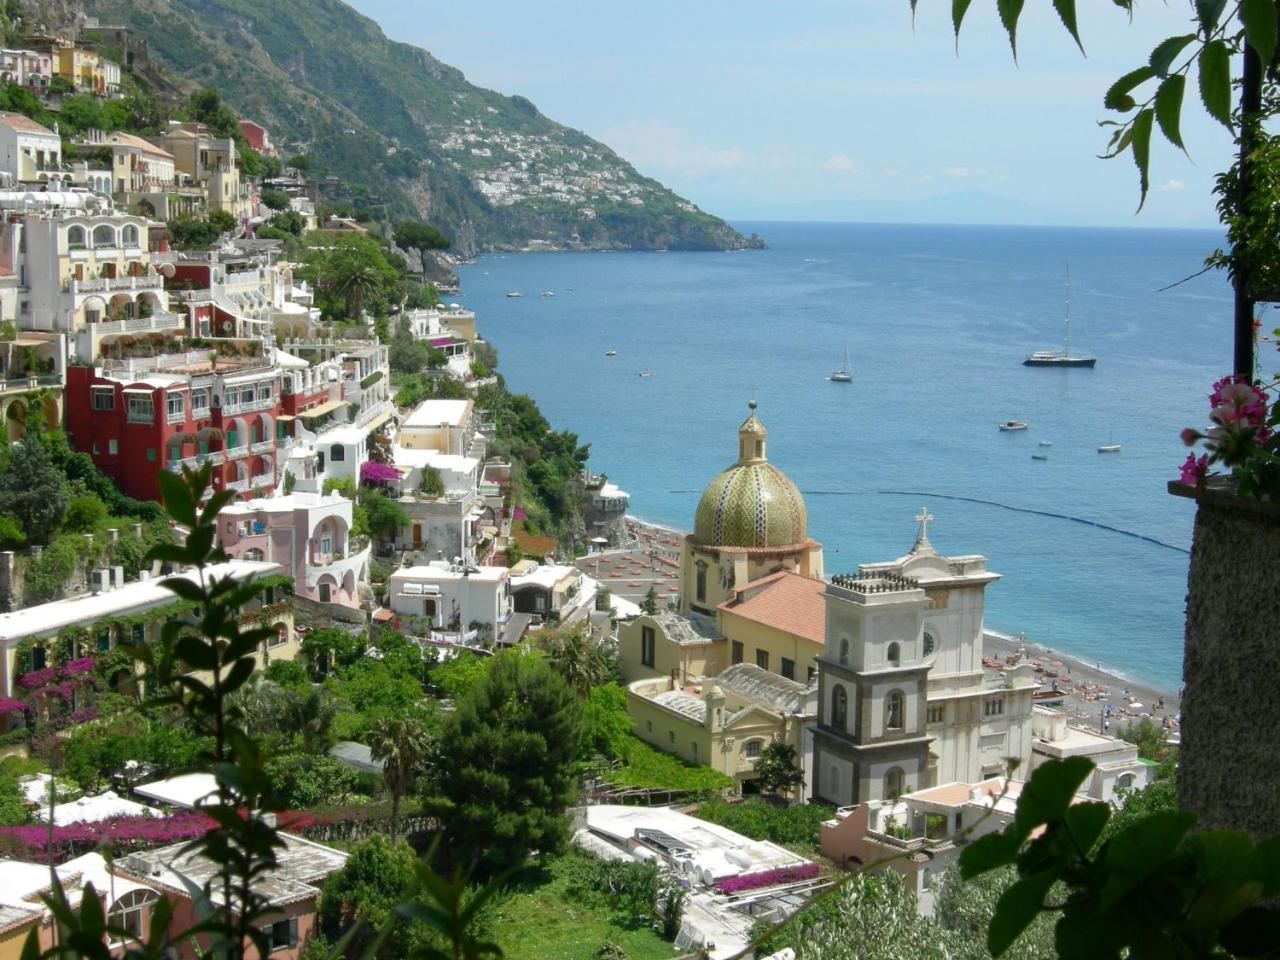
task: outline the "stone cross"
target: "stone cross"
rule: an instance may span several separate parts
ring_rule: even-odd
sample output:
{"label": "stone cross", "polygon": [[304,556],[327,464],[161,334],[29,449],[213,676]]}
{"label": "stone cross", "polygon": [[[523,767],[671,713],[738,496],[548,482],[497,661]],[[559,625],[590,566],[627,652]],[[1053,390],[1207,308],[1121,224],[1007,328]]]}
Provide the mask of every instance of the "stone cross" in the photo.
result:
{"label": "stone cross", "polygon": [[936,518],[928,512],[927,507],[923,507],[921,513],[914,518],[920,523],[917,541],[922,542],[927,541],[927,527],[928,523]]}

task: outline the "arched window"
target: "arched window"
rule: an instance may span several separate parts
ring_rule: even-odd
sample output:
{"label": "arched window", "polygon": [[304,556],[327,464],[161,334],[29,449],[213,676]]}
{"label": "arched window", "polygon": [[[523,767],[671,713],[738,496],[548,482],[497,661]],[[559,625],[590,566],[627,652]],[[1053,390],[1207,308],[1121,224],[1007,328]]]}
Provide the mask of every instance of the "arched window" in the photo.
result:
{"label": "arched window", "polygon": [[758,758],[762,752],[764,741],[760,739],[754,739],[747,742],[744,747],[744,756],[748,758]]}
{"label": "arched window", "polygon": [[898,642],[894,642],[889,645],[887,652],[887,660],[890,665],[894,667],[900,666],[901,657],[900,652],[900,646]]}
{"label": "arched window", "polygon": [[332,444],[330,451],[330,458],[331,462],[343,462],[345,459],[345,450],[342,444]]}
{"label": "arched window", "polygon": [[126,225],[122,231],[122,242],[125,247],[134,247],[138,246],[138,231],[136,226],[132,225]]}
{"label": "arched window", "polygon": [[1117,790],[1124,789],[1130,789],[1134,786],[1135,776],[1132,772],[1126,772],[1117,777],[1115,786]]}
{"label": "arched window", "polygon": [[930,631],[926,630],[923,635],[923,656],[927,658],[933,654],[936,648],[936,641],[934,636]]}
{"label": "arched window", "polygon": [[847,730],[847,695],[843,685],[836,685],[832,693],[831,712],[831,726],[835,729],[842,731]]}
{"label": "arched window", "polygon": [[79,225],[71,225],[67,231],[67,239],[68,247],[72,249],[84,249],[86,242],[86,236],[84,227]]}
{"label": "arched window", "polygon": [[903,728],[904,712],[904,696],[901,691],[895,690],[888,695],[885,702],[885,726],[887,730],[899,730]]}
{"label": "arched window", "polygon": [[901,768],[894,767],[887,772],[884,779],[884,797],[887,799],[895,799],[902,796],[904,788],[904,773]]}
{"label": "arched window", "polygon": [[839,662],[842,664],[847,664],[849,660],[849,641],[846,639],[842,639],[840,645]]}
{"label": "arched window", "polygon": [[95,249],[104,248],[114,248],[117,244],[116,234],[114,228],[106,224],[101,224],[93,229],[93,245]]}
{"label": "arched window", "polygon": [[148,907],[160,898],[155,891],[147,889],[137,889],[124,894],[112,905],[108,920],[109,925],[126,930],[131,938],[140,939],[147,929],[147,917]]}

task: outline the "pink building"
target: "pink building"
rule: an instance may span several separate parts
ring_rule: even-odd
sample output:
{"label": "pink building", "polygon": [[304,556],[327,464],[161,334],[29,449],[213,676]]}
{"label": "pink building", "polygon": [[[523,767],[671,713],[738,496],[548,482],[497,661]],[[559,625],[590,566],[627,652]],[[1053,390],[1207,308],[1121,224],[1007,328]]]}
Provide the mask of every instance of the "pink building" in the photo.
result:
{"label": "pink building", "polygon": [[226,506],[218,516],[218,537],[220,545],[231,558],[266,560],[280,564],[295,580],[295,596],[323,603],[333,603],[359,610],[368,584],[370,548],[367,538],[351,536],[353,502],[342,496],[299,492],[284,496],[244,500]]}
{"label": "pink building", "polygon": [[239,129],[246,143],[252,148],[258,152],[268,156],[276,156],[277,151],[271,140],[268,131],[261,125],[249,120],[239,120]]}

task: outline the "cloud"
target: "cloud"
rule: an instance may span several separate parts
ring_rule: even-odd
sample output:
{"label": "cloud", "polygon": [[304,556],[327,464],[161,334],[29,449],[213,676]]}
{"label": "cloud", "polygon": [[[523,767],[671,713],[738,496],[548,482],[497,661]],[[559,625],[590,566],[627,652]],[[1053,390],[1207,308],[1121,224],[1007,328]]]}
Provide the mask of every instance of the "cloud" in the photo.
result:
{"label": "cloud", "polygon": [[697,140],[685,131],[659,121],[631,119],[605,130],[600,139],[639,168],[678,174],[688,177],[706,176],[742,167],[746,161],[742,151],[736,146],[720,150]]}
{"label": "cloud", "polygon": [[1184,189],[1186,185],[1183,181],[1176,179],[1171,179],[1153,188],[1153,192],[1169,192],[1180,191]]}
{"label": "cloud", "polygon": [[822,164],[822,169],[832,172],[845,173],[856,173],[860,172],[859,166],[852,161],[845,153],[841,152],[833,155]]}
{"label": "cloud", "polygon": [[968,177],[970,174],[970,170],[966,167],[948,167],[943,170],[944,175],[951,177],[964,178]]}

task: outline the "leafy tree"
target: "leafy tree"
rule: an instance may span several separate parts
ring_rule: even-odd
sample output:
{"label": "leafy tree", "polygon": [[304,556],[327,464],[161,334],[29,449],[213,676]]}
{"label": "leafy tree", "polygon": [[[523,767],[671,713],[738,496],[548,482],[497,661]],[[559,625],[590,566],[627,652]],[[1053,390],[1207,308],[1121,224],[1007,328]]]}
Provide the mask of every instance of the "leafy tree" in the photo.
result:
{"label": "leafy tree", "polygon": [[305,667],[296,660],[285,660],[277,659],[270,662],[264,672],[265,679],[283,688],[302,688],[308,684],[308,678]]}
{"label": "leafy tree", "polygon": [[446,491],[442,475],[439,469],[429,465],[423,467],[420,489],[422,494],[427,497],[437,498],[445,495]]}
{"label": "leafy tree", "polygon": [[793,746],[782,741],[772,741],[762,750],[755,767],[762,790],[768,793],[777,794],[788,793],[804,785],[803,774],[797,762],[796,750]]}
{"label": "leafy tree", "polygon": [[213,210],[208,215],[208,222],[221,234],[229,233],[236,228],[237,222],[234,216],[230,212],[223,210]]}
{"label": "leafy tree", "polygon": [[191,218],[180,218],[169,221],[166,225],[171,237],[172,245],[178,249],[189,250],[207,248],[218,240],[221,231],[211,221]]}
{"label": "leafy tree", "polygon": [[93,532],[101,522],[106,519],[108,512],[106,505],[95,495],[90,494],[73,497],[69,500],[62,522],[65,530],[73,532]]}
{"label": "leafy tree", "polygon": [[25,799],[15,778],[8,776],[0,776],[0,825],[11,826],[26,823],[28,818]]}
{"label": "leafy tree", "polygon": [[419,374],[427,366],[428,350],[427,345],[415,338],[407,318],[402,316],[397,324],[388,347],[389,364],[393,373],[412,374]]}
{"label": "leafy tree", "polygon": [[68,485],[62,473],[54,466],[39,437],[33,432],[29,432],[11,449],[7,463],[0,470],[0,513],[11,515],[19,521],[29,542],[41,544],[47,543],[51,532],[56,530],[68,505],[69,497]]}
{"label": "leafy tree", "polygon": [[336,237],[323,236],[323,246],[313,246],[306,252],[304,273],[312,278],[321,292],[330,299],[330,308],[356,322],[361,322],[367,306],[376,313],[384,309],[390,300],[399,296],[400,275],[387,257],[385,249],[372,237],[365,235],[341,235]]}
{"label": "leafy tree", "polygon": [[651,585],[645,595],[640,605],[643,612],[648,615],[652,616],[658,612],[658,607],[657,596],[655,587]]}
{"label": "leafy tree", "polygon": [[598,753],[612,759],[627,760],[634,739],[631,735],[633,722],[626,710],[626,692],[618,683],[610,681],[593,687],[583,702],[584,733],[580,754],[583,759],[589,759],[591,755]]}
{"label": "leafy tree", "polygon": [[298,754],[285,754],[267,762],[265,770],[270,787],[268,794],[273,804],[294,809],[302,809],[320,805],[344,802],[360,792],[358,775],[334,758],[327,755],[309,756]]}
{"label": "leafy tree", "polygon": [[238,118],[234,110],[223,102],[218,92],[210,88],[201,88],[191,94],[188,101],[188,112],[192,120],[206,124],[211,132],[216,136],[224,138],[233,138],[239,136]]}
{"label": "leafy tree", "polygon": [[274,211],[283,211],[288,209],[290,205],[290,198],[288,194],[283,191],[269,188],[260,191],[259,197],[261,202]]}
{"label": "leafy tree", "polygon": [[10,515],[0,515],[0,550],[18,550],[26,544],[26,534],[20,522],[14,517]]}
{"label": "leafy tree", "polygon": [[392,798],[391,829],[391,843],[395,843],[399,834],[399,813],[401,797],[413,787],[419,774],[423,771],[430,741],[424,726],[413,717],[384,717],[375,722],[370,733],[370,746],[373,758],[383,763],[383,776],[386,787]]}
{"label": "leafy tree", "polygon": [[566,632],[552,635],[544,641],[543,647],[549,663],[581,698],[586,698],[594,687],[607,681],[611,674],[610,664],[600,644],[583,629],[576,628]]}
{"label": "leafy tree", "polygon": [[512,652],[497,656],[484,677],[445,719],[431,767],[432,804],[442,822],[447,851],[458,865],[475,864],[486,873],[516,865],[535,849],[545,855],[561,850],[569,834],[566,809],[576,796],[573,762],[579,737],[580,708],[572,691],[543,660]]}
{"label": "leafy tree", "polygon": [[286,161],[286,165],[301,172],[308,172],[311,168],[311,162],[308,156],[302,154],[298,154],[291,157]]}
{"label": "leafy tree", "polygon": [[457,655],[443,660],[430,669],[430,681],[443,697],[457,702],[469,694],[485,675],[492,659],[463,651],[459,651]]}
{"label": "leafy tree", "polygon": [[374,489],[362,488],[359,495],[359,505],[365,509],[368,532],[373,536],[380,539],[389,539],[408,524],[409,518],[403,507],[396,501]]}
{"label": "leafy tree", "polygon": [[434,251],[443,250],[451,246],[452,240],[435,227],[425,223],[413,221],[396,223],[393,234],[394,243],[401,248],[416,250],[419,255],[424,276],[429,272],[429,258]]}
{"label": "leafy tree", "polygon": [[1149,718],[1144,717],[1137,722],[1130,721],[1119,734],[1122,739],[1138,746],[1140,757],[1162,763],[1176,756],[1176,748],[1167,742],[1167,732]]}
{"label": "leafy tree", "polygon": [[423,933],[416,924],[396,923],[396,906],[417,888],[413,852],[404,841],[393,842],[380,835],[375,835],[353,847],[345,865],[324,881],[318,910],[320,926],[332,941],[356,927],[348,946],[348,956],[364,956],[379,931],[390,925],[390,935],[375,956],[392,960],[411,956],[422,943]]}

